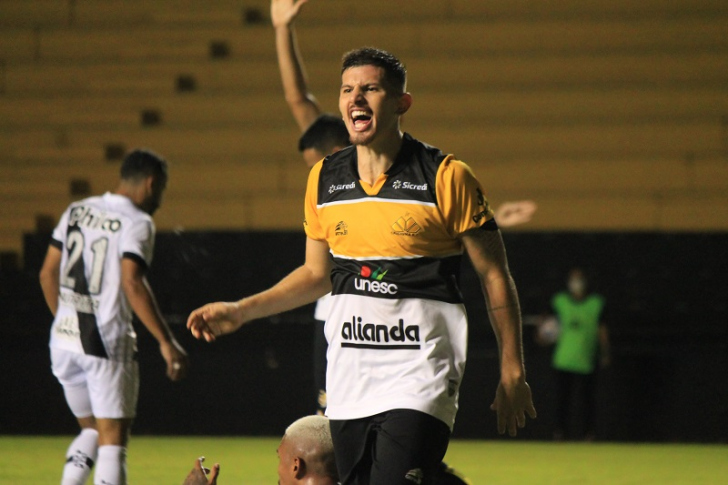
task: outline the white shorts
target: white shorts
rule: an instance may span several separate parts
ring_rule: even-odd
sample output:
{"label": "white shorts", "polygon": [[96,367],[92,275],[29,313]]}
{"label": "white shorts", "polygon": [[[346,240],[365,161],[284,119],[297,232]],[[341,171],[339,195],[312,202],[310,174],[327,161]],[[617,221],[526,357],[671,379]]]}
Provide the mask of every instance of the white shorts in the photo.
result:
{"label": "white shorts", "polygon": [[59,349],[51,348],[52,371],[64,389],[67,402],[73,414],[78,418],[87,417],[118,419],[135,417],[139,391],[139,370],[137,361],[120,362]]}

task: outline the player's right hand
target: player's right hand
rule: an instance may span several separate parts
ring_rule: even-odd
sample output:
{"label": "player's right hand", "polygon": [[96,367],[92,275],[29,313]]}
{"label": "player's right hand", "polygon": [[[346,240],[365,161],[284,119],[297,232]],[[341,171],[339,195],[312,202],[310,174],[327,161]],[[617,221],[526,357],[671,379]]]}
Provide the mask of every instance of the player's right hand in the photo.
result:
{"label": "player's right hand", "polygon": [[208,342],[212,342],[219,336],[234,332],[242,326],[243,320],[240,309],[237,303],[227,302],[217,302],[208,304],[193,311],[190,315],[187,322],[187,327],[195,338],[200,339],[204,338]]}
{"label": "player's right hand", "polygon": [[195,461],[195,465],[188,475],[183,484],[184,485],[216,485],[220,469],[220,465],[216,463],[211,470],[203,466],[204,457],[200,457]]}
{"label": "player's right hand", "polygon": [[497,426],[499,434],[504,434],[507,430],[510,436],[515,437],[517,433],[517,428],[523,428],[526,424],[526,414],[532,419],[536,419],[537,413],[533,403],[531,390],[524,378],[521,378],[510,381],[505,381],[501,380],[496,390],[496,396],[490,408],[497,413]]}
{"label": "player's right hand", "polygon": [[173,381],[178,381],[186,377],[189,367],[189,361],[186,352],[176,340],[172,339],[171,341],[160,343],[160,351],[167,365],[167,369],[166,373],[169,379]]}
{"label": "player's right hand", "polygon": [[302,7],[309,0],[271,0],[271,20],[274,27],[289,26],[299,14]]}

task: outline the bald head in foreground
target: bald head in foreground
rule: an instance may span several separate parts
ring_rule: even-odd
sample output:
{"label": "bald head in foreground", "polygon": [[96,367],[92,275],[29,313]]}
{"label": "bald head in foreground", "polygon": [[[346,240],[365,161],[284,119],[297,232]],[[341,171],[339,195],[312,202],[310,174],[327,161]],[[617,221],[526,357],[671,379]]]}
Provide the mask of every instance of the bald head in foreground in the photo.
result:
{"label": "bald head in foreground", "polygon": [[333,445],[328,418],[316,415],[312,415],[297,420],[288,427],[277,450],[279,459],[278,473],[279,477],[279,484],[284,485],[290,484],[333,485],[339,482],[335,461]]}
{"label": "bald head in foreground", "polygon": [[[300,484],[311,485],[335,485],[339,482],[335,463],[334,452],[328,418],[321,416],[315,415],[301,418],[290,425],[286,430],[277,451],[279,460],[278,471],[278,485]],[[183,485],[217,485],[217,479],[220,468],[219,464],[215,464],[211,471],[202,466],[203,457],[196,461],[195,466],[188,476]]]}

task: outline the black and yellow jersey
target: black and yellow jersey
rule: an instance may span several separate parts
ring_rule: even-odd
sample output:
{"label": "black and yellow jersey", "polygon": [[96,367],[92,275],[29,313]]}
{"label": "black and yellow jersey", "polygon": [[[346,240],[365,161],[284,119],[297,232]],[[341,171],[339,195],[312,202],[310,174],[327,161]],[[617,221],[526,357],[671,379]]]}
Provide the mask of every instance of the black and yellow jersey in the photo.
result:
{"label": "black and yellow jersey", "polygon": [[[435,148],[419,142],[407,135],[394,165],[371,186],[359,179],[355,147],[349,147],[328,158],[311,169],[306,200],[306,234],[313,239],[327,241],[334,259],[333,293],[366,294],[356,287],[354,279],[358,276],[397,284],[398,292],[380,291],[383,298],[421,297],[450,302],[460,302],[457,279],[463,248],[458,236],[467,230],[478,227],[495,227],[492,212],[478,182],[468,166]],[[373,274],[361,274],[361,261],[367,261]]]}
{"label": "black and yellow jersey", "polygon": [[459,235],[474,228],[498,229],[480,183],[466,164],[405,134],[402,147],[393,165],[371,185],[359,179],[356,148],[350,147],[328,157],[313,167],[309,176],[305,205],[305,230],[309,238],[328,242],[332,259],[332,305],[325,332],[329,341],[328,404],[327,414],[334,419],[353,419],[396,408],[416,409],[434,415],[452,426],[456,407],[457,393],[464,366],[467,329],[458,280],[463,247]]}

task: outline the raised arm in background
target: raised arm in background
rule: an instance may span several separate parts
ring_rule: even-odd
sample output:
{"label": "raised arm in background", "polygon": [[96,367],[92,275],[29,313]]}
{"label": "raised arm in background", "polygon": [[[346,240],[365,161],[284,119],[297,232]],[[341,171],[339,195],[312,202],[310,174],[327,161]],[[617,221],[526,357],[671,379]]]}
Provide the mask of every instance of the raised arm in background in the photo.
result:
{"label": "raised arm in background", "polygon": [[300,55],[294,27],[294,22],[300,12],[302,7],[309,0],[271,0],[271,19],[275,32],[276,51],[285,98],[301,132],[305,131],[321,113],[320,107],[315,97],[308,89],[306,72]]}

